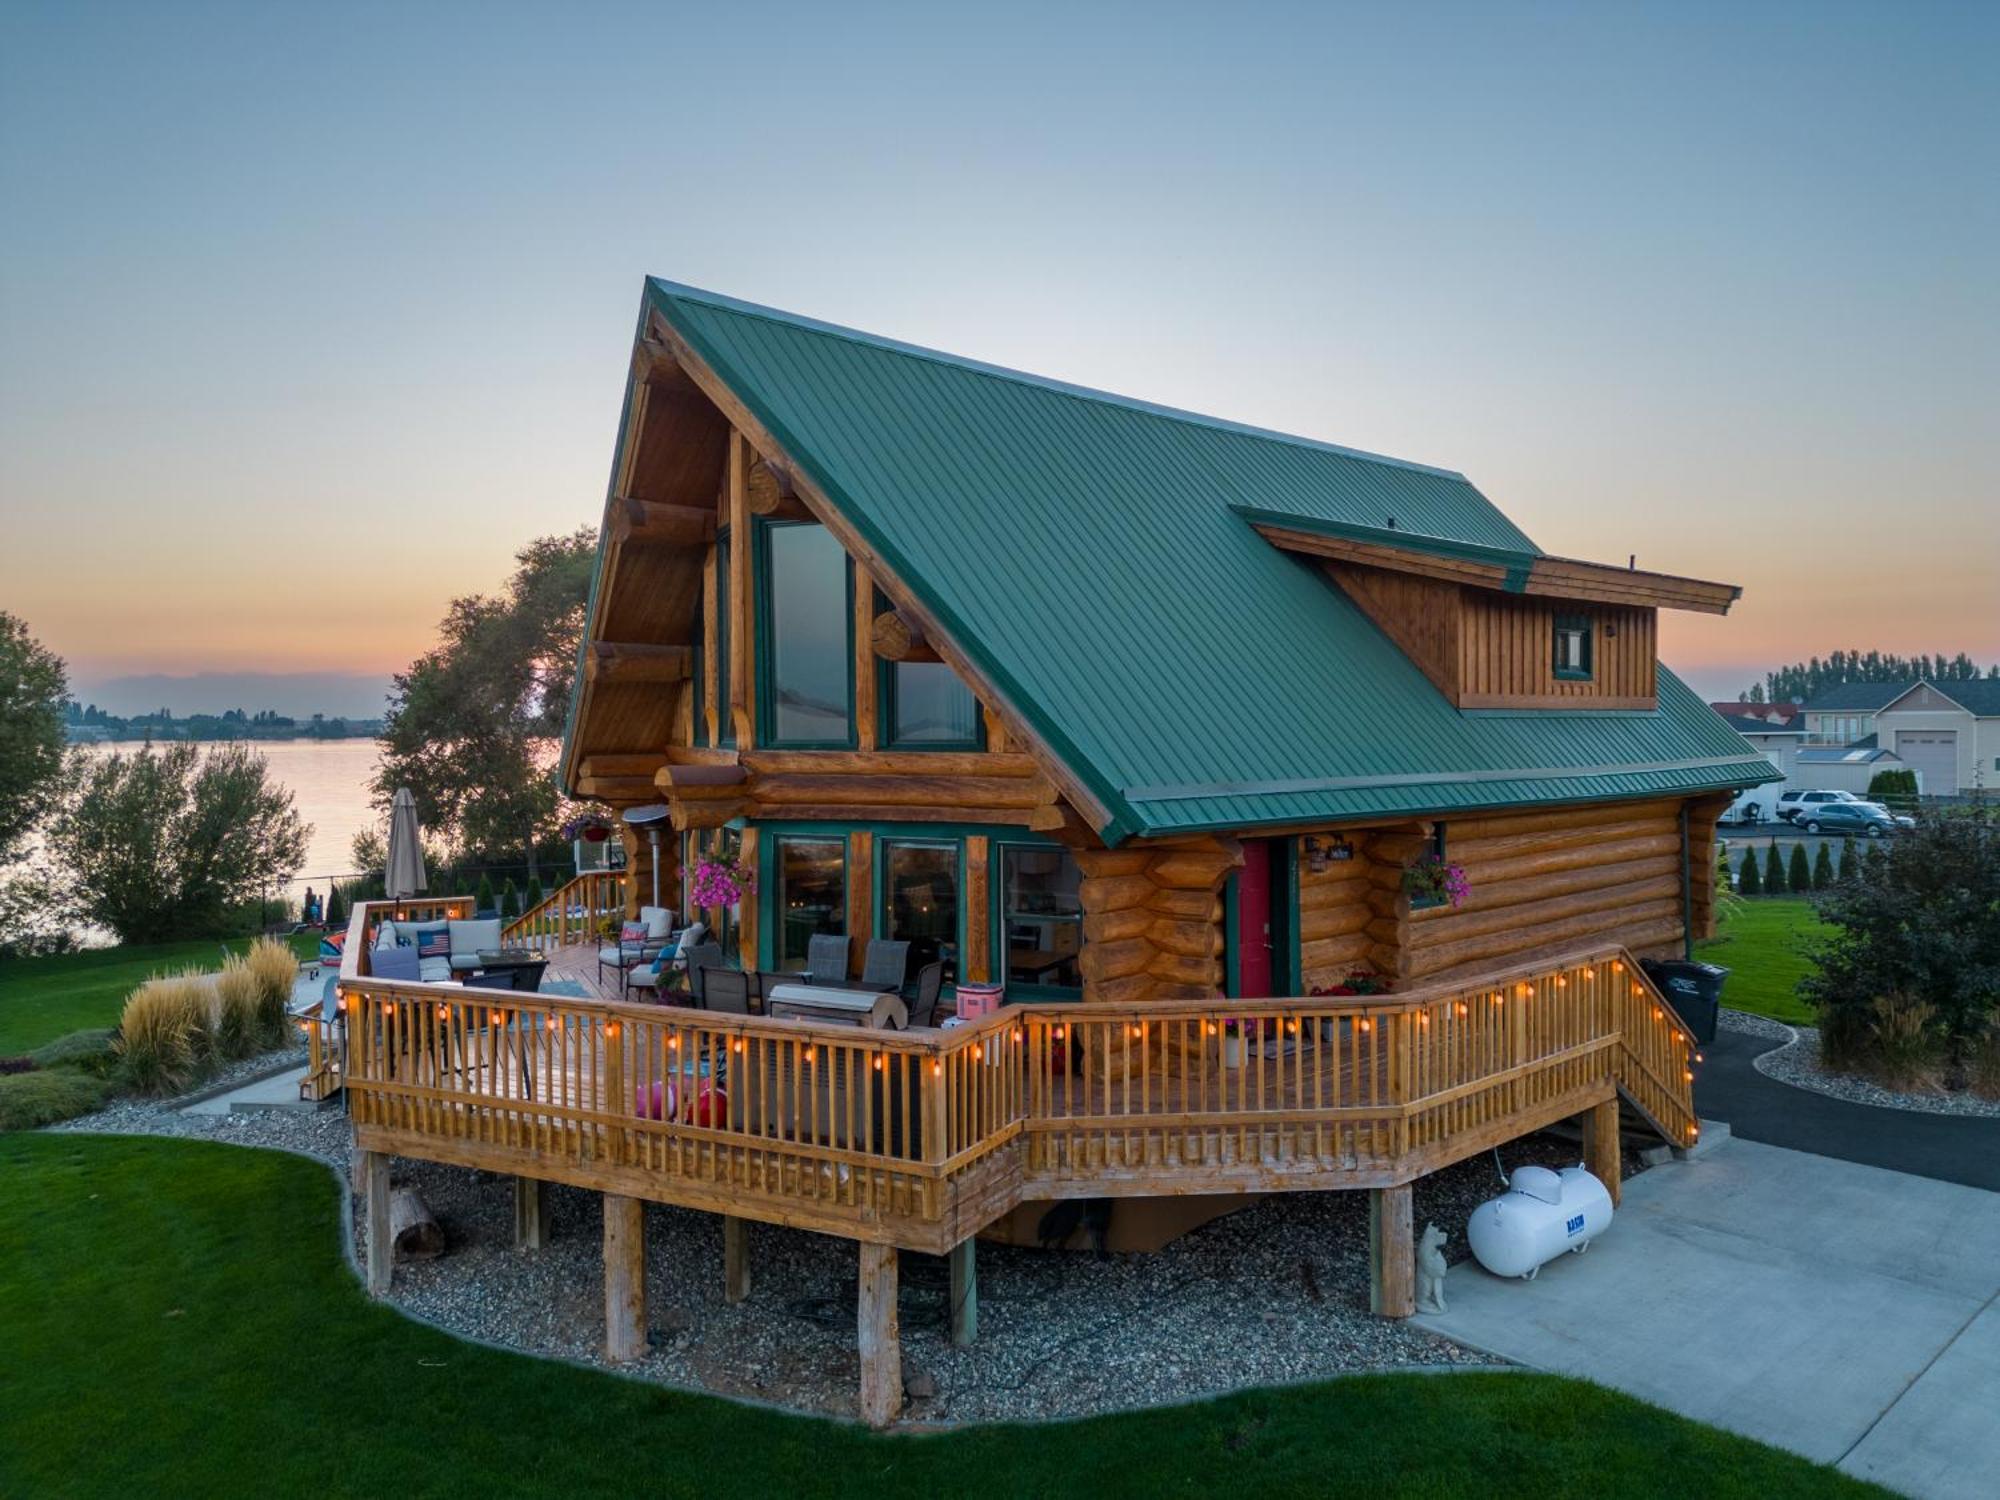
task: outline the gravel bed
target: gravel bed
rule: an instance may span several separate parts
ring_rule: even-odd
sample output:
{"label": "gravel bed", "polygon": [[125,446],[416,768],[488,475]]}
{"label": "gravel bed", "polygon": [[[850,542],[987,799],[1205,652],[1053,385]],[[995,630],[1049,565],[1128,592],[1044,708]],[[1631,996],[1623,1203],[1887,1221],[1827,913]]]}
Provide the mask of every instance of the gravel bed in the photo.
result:
{"label": "gravel bed", "polygon": [[1759,1072],[1779,1082],[1857,1104],[1922,1113],[1975,1118],[2000,1118],[2000,1101],[1986,1099],[1967,1091],[1899,1092],[1863,1077],[1835,1071],[1823,1064],[1817,1027],[1782,1028],[1790,1037],[1786,1044],[1757,1056],[1752,1063]]}
{"label": "gravel bed", "polygon": [[1797,1034],[1791,1026],[1761,1015],[1723,1008],[1719,1011],[1718,1024],[1721,1029],[1773,1040],[1783,1043],[1793,1040]]}
{"label": "gravel bed", "polygon": [[[952,1348],[946,1328],[947,1276],[943,1260],[907,1253],[901,1259],[900,1313],[910,1423],[920,1425],[1056,1418],[1190,1400],[1247,1386],[1319,1379],[1362,1370],[1496,1364],[1493,1360],[1408,1324],[1379,1320],[1368,1313],[1365,1193],[1277,1194],[1192,1232],[1156,1254],[1108,1256],[992,1245],[979,1246],[979,1338],[971,1349]],[[744,1304],[723,1303],[721,1221],[709,1214],[649,1203],[646,1212],[651,1353],[621,1371],[660,1383],[832,1415],[852,1415],[859,1374],[855,1343],[855,1248],[843,1239],[759,1224],[749,1226],[753,1290]],[[513,1250],[511,1178],[399,1158],[394,1179],[419,1189],[445,1231],[449,1251],[439,1260],[398,1265],[391,1299],[414,1315],[469,1338],[587,1364],[602,1365],[601,1200],[596,1193],[554,1184],[549,1191],[550,1241],[541,1253]],[[196,1116],[160,1101],[126,1101],[55,1129],[216,1139],[301,1152],[346,1171],[352,1137],[339,1110]],[[1451,1237],[1446,1254],[1461,1260],[1466,1215],[1501,1189],[1491,1152],[1425,1178],[1416,1186],[1416,1226],[1435,1220]],[[1575,1164],[1577,1145],[1540,1135],[1502,1148],[1505,1166]],[[365,1232],[356,1215],[355,1255]]]}

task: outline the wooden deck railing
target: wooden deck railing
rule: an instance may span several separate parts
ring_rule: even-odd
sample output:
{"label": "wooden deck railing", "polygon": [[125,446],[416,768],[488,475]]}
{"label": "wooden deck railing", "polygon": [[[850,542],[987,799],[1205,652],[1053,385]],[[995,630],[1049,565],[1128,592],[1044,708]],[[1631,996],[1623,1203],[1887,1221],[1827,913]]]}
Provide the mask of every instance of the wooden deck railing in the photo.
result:
{"label": "wooden deck railing", "polygon": [[930,1251],[946,1250],[1026,1198],[1391,1186],[1623,1094],[1672,1141],[1693,1139],[1688,1039],[1624,950],[1603,949],[1463,985],[1377,998],[1014,1006],[962,1028],[901,1033],[368,978],[365,946],[354,947],[340,980],[348,1105],[363,1147],[543,1178]]}
{"label": "wooden deck railing", "polygon": [[544,951],[592,940],[606,918],[621,916],[625,908],[625,873],[621,871],[596,871],[579,874],[503,928],[504,943]]}

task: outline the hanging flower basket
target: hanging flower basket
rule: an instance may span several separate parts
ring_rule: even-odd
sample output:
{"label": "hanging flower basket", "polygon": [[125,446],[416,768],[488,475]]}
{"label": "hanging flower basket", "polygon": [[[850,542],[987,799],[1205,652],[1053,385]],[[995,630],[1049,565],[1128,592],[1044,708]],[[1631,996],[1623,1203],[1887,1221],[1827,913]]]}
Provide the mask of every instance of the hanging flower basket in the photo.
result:
{"label": "hanging flower basket", "polygon": [[755,880],[751,872],[740,862],[706,856],[695,861],[690,880],[690,893],[695,906],[707,908],[723,908],[737,906],[745,896],[755,891]]}
{"label": "hanging flower basket", "polygon": [[580,815],[569,820],[562,825],[561,834],[565,840],[573,842],[580,839],[592,842],[604,842],[611,834],[611,827],[606,821],[595,815]]}
{"label": "hanging flower basket", "polygon": [[1413,907],[1429,907],[1447,904],[1455,908],[1461,905],[1471,890],[1463,867],[1449,863],[1433,854],[1426,854],[1404,869],[1402,876],[1402,889],[1410,896]]}

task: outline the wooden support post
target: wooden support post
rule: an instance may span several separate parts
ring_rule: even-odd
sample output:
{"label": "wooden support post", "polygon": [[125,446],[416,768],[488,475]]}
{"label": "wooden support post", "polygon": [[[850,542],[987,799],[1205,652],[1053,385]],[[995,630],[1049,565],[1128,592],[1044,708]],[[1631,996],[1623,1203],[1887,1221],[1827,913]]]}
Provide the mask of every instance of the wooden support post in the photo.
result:
{"label": "wooden support post", "polygon": [[1614,1206],[1620,1204],[1622,1193],[1620,1118],[1619,1104],[1615,1095],[1583,1113],[1581,1118],[1586,1168],[1605,1185]]}
{"label": "wooden support post", "polygon": [[647,1351],[644,1270],[643,1200],[607,1193],[603,1197],[605,1280],[606,1356],[616,1363],[640,1358]]}
{"label": "wooden support post", "polygon": [[547,1245],[547,1195],[548,1183],[540,1178],[516,1177],[514,1183],[514,1245],[516,1249],[541,1250]]}
{"label": "wooden support post", "polygon": [[950,1288],[950,1335],[952,1344],[963,1348],[976,1342],[978,1318],[976,1257],[976,1238],[969,1237],[952,1248],[949,1254]]}
{"label": "wooden support post", "polygon": [[363,1151],[358,1162],[358,1174],[365,1212],[367,1288],[372,1295],[385,1296],[391,1288],[393,1260],[393,1241],[390,1210],[390,1177],[389,1156],[378,1151]]}
{"label": "wooden support post", "polygon": [[1408,1183],[1393,1187],[1369,1190],[1369,1230],[1371,1311],[1377,1315],[1392,1318],[1407,1318],[1415,1312],[1413,1223],[1413,1189]]}
{"label": "wooden support post", "polygon": [[860,1413],[864,1421],[877,1428],[891,1425],[901,1409],[903,1393],[898,1316],[898,1252],[894,1247],[862,1241],[859,1245],[858,1343],[860,1359]]}
{"label": "wooden support post", "polygon": [[724,1258],[725,1302],[740,1303],[748,1298],[751,1286],[751,1272],[748,1245],[748,1221],[739,1217],[725,1215],[722,1219]]}

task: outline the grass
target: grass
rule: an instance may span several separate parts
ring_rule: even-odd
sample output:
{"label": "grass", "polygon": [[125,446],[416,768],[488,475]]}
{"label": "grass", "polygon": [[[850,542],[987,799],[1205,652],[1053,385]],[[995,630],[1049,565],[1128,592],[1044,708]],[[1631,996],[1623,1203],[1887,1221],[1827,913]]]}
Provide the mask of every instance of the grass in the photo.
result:
{"label": "grass", "polygon": [[[116,1025],[128,994],[147,978],[192,964],[208,969],[219,967],[221,945],[214,938],[167,944],[123,946],[55,956],[0,961],[0,1055],[20,1053],[78,1030]],[[304,959],[317,954],[317,935],[302,935],[291,940],[294,950]],[[253,940],[245,938],[228,942],[231,952],[243,953]]]}
{"label": "grass", "polygon": [[1041,1428],[988,1427],[930,1436],[875,1436],[852,1426],[752,1409],[463,1343],[369,1301],[338,1254],[338,1188],[324,1168],[301,1159],[209,1143],[32,1135],[0,1137],[0,1303],[7,1308],[7,1358],[0,1361],[0,1494],[394,1494],[400,1496],[744,1495],[1347,1494],[1391,1497],[1834,1497],[1884,1494],[1820,1466],[1587,1384],[1535,1375],[1375,1376]]}
{"label": "grass", "polygon": [[1801,939],[1827,930],[1814,913],[1809,901],[1801,897],[1745,897],[1738,911],[1724,923],[1715,939],[1697,945],[1697,957],[1732,968],[1722,993],[1725,1005],[1793,1024],[1817,1025],[1816,1014],[1796,994],[1796,984],[1810,969],[1799,948]]}

